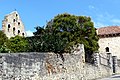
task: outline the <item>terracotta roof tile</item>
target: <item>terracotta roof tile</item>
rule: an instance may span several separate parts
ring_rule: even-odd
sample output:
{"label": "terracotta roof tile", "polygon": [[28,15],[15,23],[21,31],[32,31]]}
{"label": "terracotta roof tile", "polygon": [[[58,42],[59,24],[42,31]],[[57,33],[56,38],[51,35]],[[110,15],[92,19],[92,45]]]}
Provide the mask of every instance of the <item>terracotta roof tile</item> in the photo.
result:
{"label": "terracotta roof tile", "polygon": [[98,35],[102,35],[113,34],[120,33],[120,26],[110,26],[106,27],[98,28]]}

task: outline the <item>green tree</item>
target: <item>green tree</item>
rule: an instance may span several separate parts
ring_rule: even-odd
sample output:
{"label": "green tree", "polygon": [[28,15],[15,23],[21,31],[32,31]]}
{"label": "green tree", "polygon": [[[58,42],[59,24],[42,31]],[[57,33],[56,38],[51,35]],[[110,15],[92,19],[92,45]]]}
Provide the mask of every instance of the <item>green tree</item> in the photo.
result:
{"label": "green tree", "polygon": [[[66,13],[64,14],[60,14],[54,17],[54,19],[53,19],[47,24],[46,29],[47,30],[49,31],[46,31],[50,33],[54,36],[56,36],[56,35],[62,38],[56,40],[58,41],[55,42],[59,42],[59,40],[63,41],[64,38],[66,41],[66,43],[64,43],[64,47],[65,45],[64,50],[66,52],[70,52],[74,45],[81,44],[81,43],[84,44],[85,48],[86,56],[86,61],[90,61],[89,58],[93,59],[92,58],[92,53],[96,51],[98,51],[99,46],[98,45],[98,37],[96,33],[96,30],[94,26],[93,22],[92,22],[90,17],[83,16],[79,16],[71,15]],[[60,46],[62,45],[59,45],[56,47]],[[55,47],[57,45],[56,43]]]}
{"label": "green tree", "polygon": [[1,31],[0,32],[0,53],[5,53],[9,51],[6,47],[6,45],[5,44],[8,39],[5,34]]}
{"label": "green tree", "polygon": [[19,36],[14,36],[16,37],[12,37],[6,42],[6,46],[9,50],[10,48],[10,51],[15,53],[18,52],[23,52],[27,51],[28,47],[28,40],[27,42],[26,38]]}
{"label": "green tree", "polygon": [[1,31],[0,32],[0,46],[1,48],[8,39],[5,34]]}
{"label": "green tree", "polygon": [[84,44],[85,48],[86,54],[87,57],[85,58],[91,57],[91,56],[93,52],[98,50],[99,46],[98,45],[98,36],[97,36],[95,28],[93,22],[92,22],[90,17],[84,16],[78,16],[72,15],[65,13],[63,14],[59,14],[53,18],[53,19],[49,21],[44,29],[43,28],[39,28],[39,27],[35,30],[37,30],[34,35],[38,35],[41,37],[39,37],[40,42],[40,46],[38,47],[42,48],[40,50],[48,51],[52,51],[58,53],[67,52],[71,52],[71,51],[75,45],[82,44],[80,43]]}
{"label": "green tree", "polygon": [[27,37],[27,39],[29,43],[29,52],[39,52],[43,51],[44,52],[45,51],[43,47],[43,45],[42,45],[45,40],[44,41],[43,36],[45,36],[45,34],[44,25],[43,27],[37,26],[36,28],[35,26],[36,32],[32,33],[35,35],[31,37]]}
{"label": "green tree", "polygon": [[90,17],[83,16],[79,16],[71,15],[66,13],[64,14],[60,14],[54,17],[54,19],[52,19],[51,24],[49,27],[49,23],[46,28],[50,31],[52,31],[52,35],[55,34],[53,35],[58,35],[62,37],[63,39],[66,38],[67,38],[67,42],[68,40],[66,48],[68,50],[73,46],[77,44],[82,43],[84,44],[86,49],[88,49],[92,51],[97,51],[99,47],[97,41],[98,41],[98,37],[96,33],[96,31],[94,27],[93,22],[92,22]]}
{"label": "green tree", "polygon": [[40,36],[44,35],[45,31],[44,29],[44,25],[43,27],[37,26],[36,28],[35,26],[36,32],[33,32],[34,36]]}
{"label": "green tree", "polygon": [[37,26],[36,28],[36,32],[34,32],[34,36],[33,37],[29,37],[27,38],[29,42],[29,51],[33,51],[42,52],[40,51],[45,52],[51,52],[49,51],[57,53],[64,52],[65,45],[66,43],[66,39],[61,39],[63,38],[58,35],[56,35],[52,34],[52,32],[48,30],[51,30],[46,28],[44,29],[43,27]]}

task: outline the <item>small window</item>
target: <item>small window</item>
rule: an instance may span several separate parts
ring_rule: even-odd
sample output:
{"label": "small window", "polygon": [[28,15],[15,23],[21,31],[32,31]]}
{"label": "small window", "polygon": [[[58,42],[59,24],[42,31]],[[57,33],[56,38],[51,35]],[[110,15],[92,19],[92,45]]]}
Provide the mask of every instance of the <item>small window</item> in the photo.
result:
{"label": "small window", "polygon": [[15,31],[15,27],[14,26],[13,31]]}
{"label": "small window", "polygon": [[21,34],[24,36],[24,33]]}
{"label": "small window", "polygon": [[8,24],[8,28],[10,28],[10,24]]}
{"label": "small window", "polygon": [[20,25],[20,22],[18,22],[18,25]]}
{"label": "small window", "polygon": [[106,52],[109,52],[109,47],[106,47]]}
{"label": "small window", "polygon": [[16,14],[16,18],[18,15],[19,14]]}
{"label": "small window", "polygon": [[15,22],[15,19],[13,19],[13,22]]}
{"label": "small window", "polygon": [[15,36],[15,26],[13,29],[13,33]]}
{"label": "small window", "polygon": [[20,30],[18,30],[18,34],[20,34]]}
{"label": "small window", "polygon": [[10,24],[8,24],[8,31],[9,33],[10,25]]}

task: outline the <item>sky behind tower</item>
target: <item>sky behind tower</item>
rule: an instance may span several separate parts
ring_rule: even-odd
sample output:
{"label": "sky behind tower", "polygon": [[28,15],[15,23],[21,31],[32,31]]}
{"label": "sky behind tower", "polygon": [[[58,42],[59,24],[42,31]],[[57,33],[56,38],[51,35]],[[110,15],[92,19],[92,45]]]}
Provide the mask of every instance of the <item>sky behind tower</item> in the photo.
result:
{"label": "sky behind tower", "polygon": [[96,28],[107,26],[116,26],[116,25],[120,26],[120,0],[0,0],[0,25],[2,29],[2,20],[3,20],[5,15],[10,13],[16,9],[20,15],[21,18],[25,26],[26,32],[27,30],[28,35],[32,35],[32,32],[36,31],[34,27],[39,26],[44,26],[47,22],[48,21],[52,19],[58,14],[64,13],[68,13],[76,15],[81,15],[90,16],[92,19]]}

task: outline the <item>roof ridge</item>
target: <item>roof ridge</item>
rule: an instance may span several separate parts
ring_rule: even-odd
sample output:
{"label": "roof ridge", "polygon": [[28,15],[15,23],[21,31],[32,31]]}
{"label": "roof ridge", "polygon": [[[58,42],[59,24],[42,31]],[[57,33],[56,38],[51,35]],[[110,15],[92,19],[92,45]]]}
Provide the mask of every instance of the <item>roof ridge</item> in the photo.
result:
{"label": "roof ridge", "polygon": [[104,27],[98,28],[98,35],[113,34],[120,33],[120,26],[110,26],[108,27]]}

